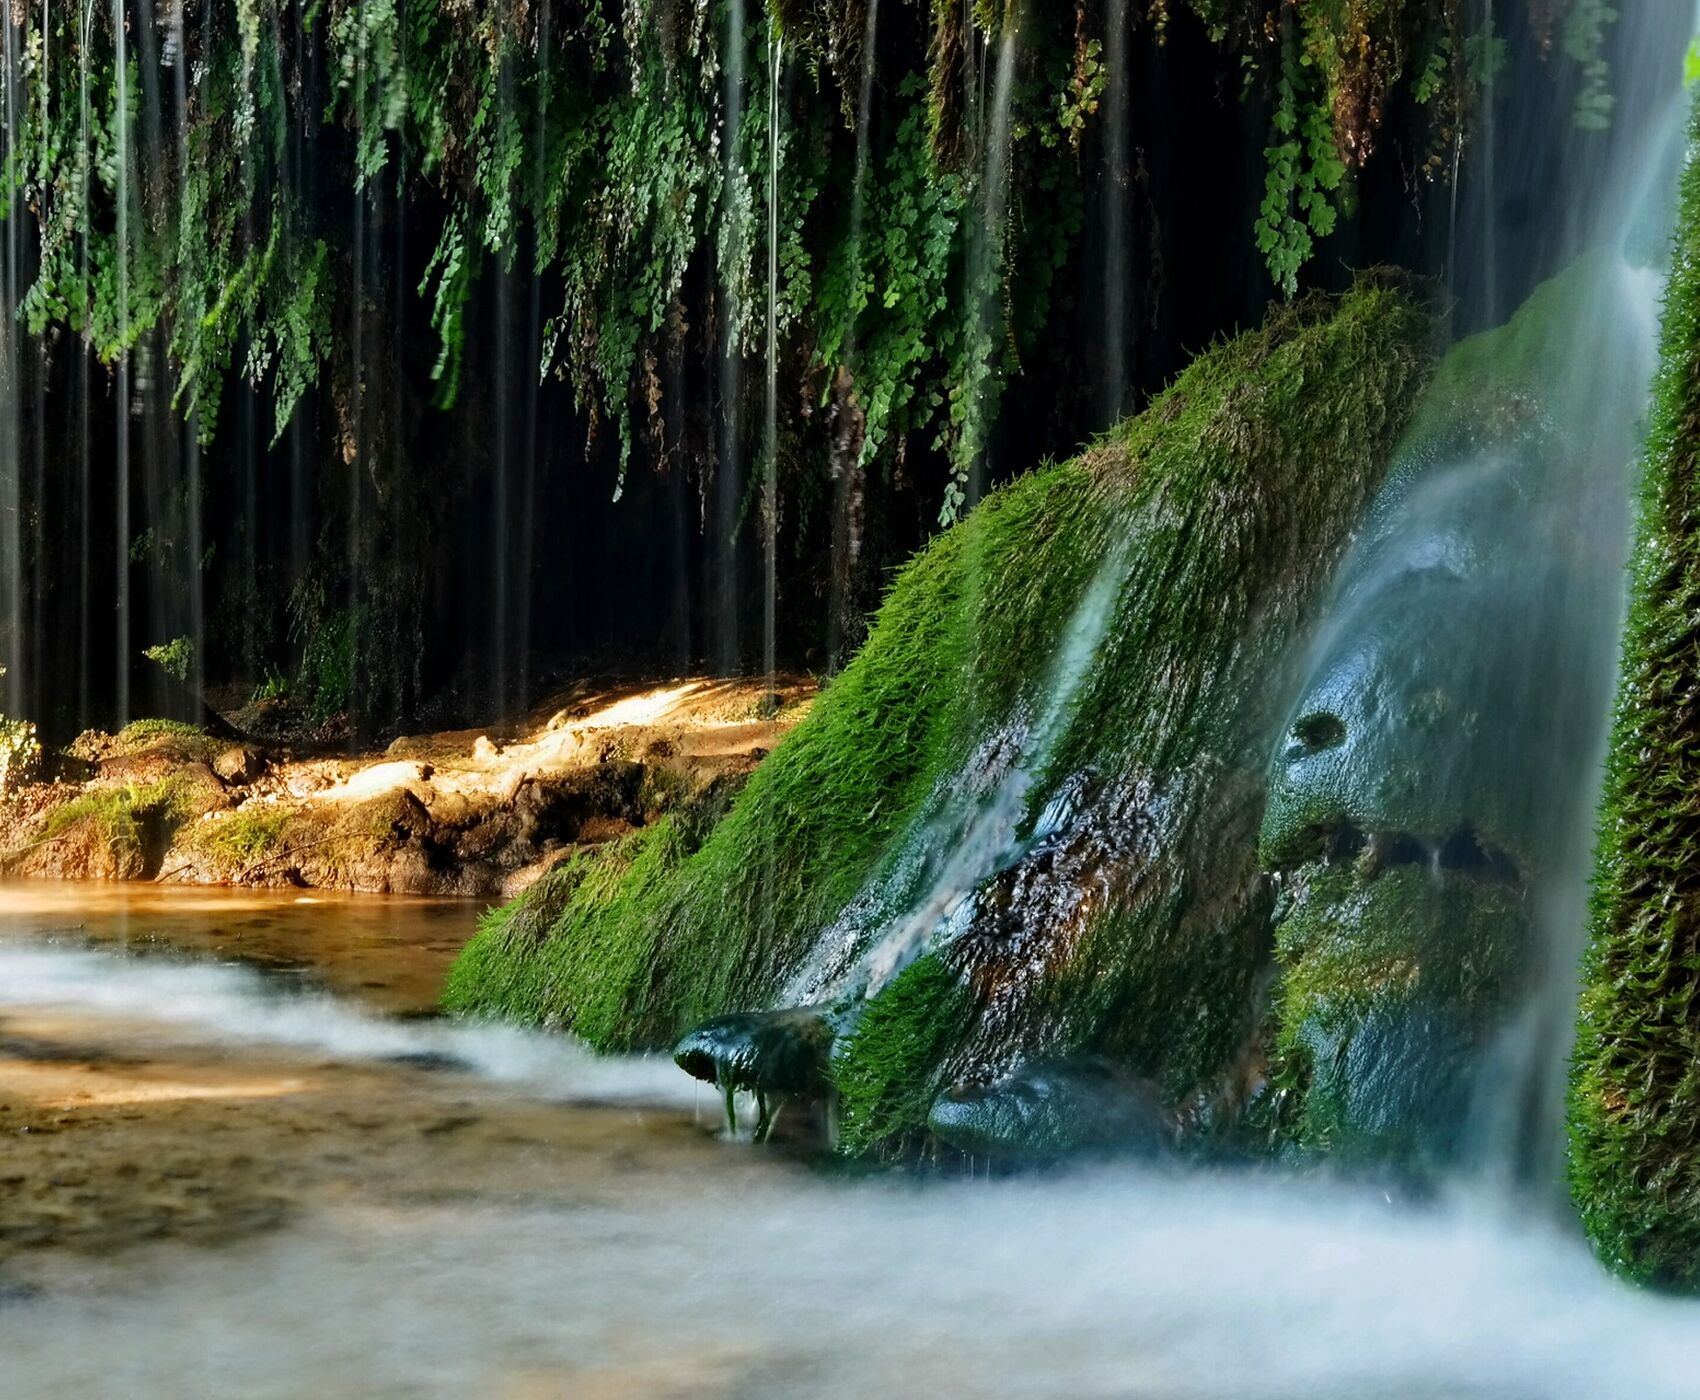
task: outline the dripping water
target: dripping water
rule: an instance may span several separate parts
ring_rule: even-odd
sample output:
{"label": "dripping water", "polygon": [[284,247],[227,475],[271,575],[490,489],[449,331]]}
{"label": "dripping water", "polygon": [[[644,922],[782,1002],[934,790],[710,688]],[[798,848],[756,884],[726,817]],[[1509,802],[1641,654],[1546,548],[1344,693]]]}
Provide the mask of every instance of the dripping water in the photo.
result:
{"label": "dripping water", "polygon": [[781,126],[781,89],[785,47],[776,19],[770,22],[768,92],[768,194],[766,317],[766,362],[763,507],[764,561],[764,669],[771,682],[777,670],[776,649],[778,493],[778,301],[780,168],[783,157]]}
{"label": "dripping water", "polygon": [[132,633],[130,550],[131,529],[130,472],[130,331],[129,278],[131,197],[127,36],[123,0],[113,0],[112,13],[116,93],[114,123],[116,148],[116,247],[118,352],[115,370],[116,386],[114,410],[116,419],[115,466],[117,621],[116,665],[117,715],[115,727],[122,727],[131,718],[130,659]]}
{"label": "dripping water", "polygon": [[[852,414],[858,409],[848,398],[861,392],[853,379],[858,369],[857,328],[865,301],[864,282],[866,276],[864,238],[877,55],[879,0],[868,0],[861,56],[860,90],[857,111],[856,150],[850,214],[851,320],[843,355],[847,374],[840,396],[839,413]],[[841,667],[845,642],[844,614],[860,548],[860,509],[866,421],[851,432],[841,425],[838,436],[846,443],[842,452],[835,447],[832,464],[835,501],[828,617],[827,673],[834,676]]]}
{"label": "dripping water", "polygon": [[[783,153],[781,128],[784,45],[776,17],[769,24],[767,233],[766,374],[763,499],[762,508],[764,583],[764,667],[770,704],[777,688],[776,630],[777,624],[778,476],[778,301],[780,171]],[[777,831],[770,821],[766,831],[763,902],[767,933],[770,938],[775,918],[773,886],[777,867]],[[777,740],[777,711],[772,714],[773,734]]]}
{"label": "dripping water", "polygon": [[[511,500],[512,450],[508,405],[505,398],[512,377],[510,359],[514,317],[510,248],[495,249],[497,265],[494,271],[496,310],[495,382],[491,393],[494,406],[493,538],[490,556],[494,572],[494,610],[489,631],[494,640],[495,654],[492,675],[491,714],[504,718],[512,701],[510,674],[510,644],[512,608],[510,585],[514,552],[510,546],[515,525]],[[497,121],[505,126],[513,106],[511,62],[505,52],[498,57]]]}
{"label": "dripping water", "polygon": [[[1463,201],[1455,273],[1466,326],[1500,326],[1518,260],[1563,275],[1546,288],[1539,354],[1518,343],[1480,375],[1533,395],[1540,423],[1397,474],[1378,499],[1318,631],[1297,716],[1326,713],[1342,724],[1334,748],[1357,789],[1342,817],[1359,830],[1423,821],[1419,844],[1471,826],[1496,850],[1514,848],[1530,946],[1527,982],[1477,1075],[1459,1146],[1466,1163],[1521,1199],[1531,1186],[1555,1195],[1561,1172],[1564,1079],[1586,932],[1588,879],[1622,622],[1632,477],[1654,364],[1665,235],[1677,178],[1687,100],[1676,79],[1685,16],[1672,9],[1624,16],[1619,107],[1611,132],[1570,132],[1538,216],[1516,230],[1501,213],[1502,188],[1553,159],[1550,129],[1514,135],[1513,123],[1485,118],[1476,184]],[[1430,695],[1448,708],[1435,723],[1405,712],[1404,698]],[[1305,793],[1307,755],[1292,750],[1277,765]],[[1436,861],[1437,888],[1458,877]]]}
{"label": "dripping water", "polygon": [[720,432],[716,489],[715,532],[718,575],[714,589],[715,666],[723,676],[738,671],[741,648],[739,633],[739,520],[743,487],[740,425],[742,324],[745,310],[741,290],[742,219],[747,182],[743,153],[746,21],[744,0],[729,0],[723,81],[723,172],[720,318],[722,329],[719,363]]}
{"label": "dripping water", "polygon": [[[187,544],[184,567],[188,589],[189,635],[192,642],[192,671],[189,679],[195,695],[200,695],[204,687],[205,644],[205,618],[202,528],[202,503],[203,489],[198,405],[191,404],[183,433],[186,457],[187,496],[185,517]],[[188,138],[189,110],[188,73],[189,65],[184,12],[185,0],[171,0],[170,27],[180,190],[187,190],[191,174]],[[194,246],[193,231],[185,230],[180,235],[184,249]]]}
{"label": "dripping water", "polygon": [[1105,63],[1107,74],[1107,98],[1105,106],[1104,235],[1104,348],[1102,421],[1106,428],[1119,421],[1125,411],[1127,396],[1128,285],[1130,186],[1128,159],[1129,89],[1127,0],[1111,0],[1107,8]]}
{"label": "dripping water", "polygon": [[[524,376],[525,427],[522,448],[522,460],[517,612],[518,696],[521,707],[531,704],[530,658],[535,552],[534,512],[536,499],[539,444],[539,374]],[[552,0],[541,0],[538,19],[537,56],[538,66],[536,128],[539,133],[548,131],[553,39]],[[534,255],[531,275],[526,345],[535,353],[542,342],[542,305],[543,275]],[[547,145],[538,141],[535,176],[539,190],[546,187]]]}
{"label": "dripping water", "polygon": [[0,715],[23,713],[29,678],[25,667],[23,621],[24,582],[23,559],[23,509],[18,415],[20,359],[16,339],[16,323],[19,270],[16,132],[21,129],[18,113],[19,80],[15,30],[9,12],[3,19],[4,43],[5,172],[7,195],[4,285],[0,292],[0,436],[0,566],[0,666],[6,669],[0,680]]}
{"label": "dripping water", "polygon": [[975,441],[964,505],[971,509],[984,493],[990,473],[986,436],[992,418],[996,372],[992,367],[999,357],[1003,326],[1000,286],[1005,253],[1010,192],[1012,108],[1022,15],[1020,0],[1008,0],[998,41],[998,58],[990,114],[981,121],[985,135],[982,177],[982,230],[979,237],[974,296],[977,341],[984,358],[973,412]]}

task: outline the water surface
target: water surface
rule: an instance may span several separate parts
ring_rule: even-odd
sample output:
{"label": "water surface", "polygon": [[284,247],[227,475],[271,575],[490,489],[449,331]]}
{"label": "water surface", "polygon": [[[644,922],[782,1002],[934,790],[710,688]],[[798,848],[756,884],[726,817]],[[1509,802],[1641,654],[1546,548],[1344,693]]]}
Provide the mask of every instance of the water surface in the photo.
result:
{"label": "water surface", "polygon": [[1363,1189],[1253,1175],[1109,1169],[1006,1182],[849,1178],[718,1138],[715,1104],[664,1062],[593,1060],[564,1039],[419,1019],[473,909],[371,899],[299,904],[290,897],[3,887],[0,899],[0,1394],[26,1396],[530,1396],[1585,1397],[1691,1396],[1700,1310],[1631,1292],[1605,1278],[1564,1223],[1460,1199],[1416,1208]]}

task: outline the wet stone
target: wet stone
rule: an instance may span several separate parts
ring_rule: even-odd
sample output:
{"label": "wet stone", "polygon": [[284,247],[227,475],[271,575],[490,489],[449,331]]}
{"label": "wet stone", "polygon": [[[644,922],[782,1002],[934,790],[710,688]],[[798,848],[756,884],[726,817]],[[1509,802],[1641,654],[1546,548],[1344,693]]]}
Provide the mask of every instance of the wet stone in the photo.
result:
{"label": "wet stone", "polygon": [[1039,1163],[1077,1156],[1157,1157],[1168,1149],[1172,1135],[1171,1123],[1150,1083],[1095,1060],[1030,1064],[1007,1078],[989,1086],[958,1086],[937,1098],[929,1115],[928,1128],[944,1143],[970,1155]]}
{"label": "wet stone", "polygon": [[725,1016],[705,1023],[685,1035],[675,1046],[674,1061],[692,1077],[726,1088],[772,1096],[818,1097],[827,1088],[827,1068],[836,1028],[826,1007],[807,1007]]}

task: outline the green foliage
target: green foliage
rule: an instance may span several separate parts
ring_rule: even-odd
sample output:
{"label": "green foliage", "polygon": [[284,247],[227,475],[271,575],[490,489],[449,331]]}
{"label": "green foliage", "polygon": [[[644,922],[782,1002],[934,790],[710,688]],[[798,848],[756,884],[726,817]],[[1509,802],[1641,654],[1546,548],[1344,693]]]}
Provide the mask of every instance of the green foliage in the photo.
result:
{"label": "green foliage", "polygon": [[193,640],[188,637],[178,637],[167,643],[144,649],[143,656],[156,664],[170,676],[180,682],[187,682],[195,665],[195,648]]}
{"label": "green foliage", "polygon": [[[493,0],[244,0],[235,6],[159,7],[114,32],[111,7],[23,7],[14,192],[41,224],[39,271],[21,303],[30,330],[66,327],[111,364],[165,339],[176,403],[211,442],[232,374],[268,392],[278,436],[330,366],[338,411],[365,399],[365,373],[336,342],[340,316],[388,316],[361,272],[335,185],[370,203],[394,197],[432,249],[419,289],[438,343],[433,372],[438,404],[453,404],[463,384],[469,299],[493,266],[511,272],[525,254],[551,296],[536,353],[539,372],[569,378],[594,436],[611,421],[625,463],[660,393],[652,365],[710,313],[682,305],[692,271],[714,274],[721,341],[745,355],[765,354],[768,167],[779,158],[777,325],[787,365],[801,383],[830,384],[845,367],[865,421],[860,464],[894,460],[911,434],[925,432],[954,468],[941,519],[956,519],[1004,393],[1051,317],[1057,281],[1079,241],[1087,180],[1075,160],[1108,81],[1100,40],[1070,7],[934,4],[929,58],[877,85],[863,228],[821,204],[820,191],[852,187],[858,145],[814,94],[835,81],[846,118],[864,66],[864,5],[753,5],[747,33],[728,38],[723,5],[631,0],[616,8]],[[1408,80],[1452,150],[1494,37],[1459,33],[1459,7],[1362,0],[1282,8],[1283,42],[1270,45],[1263,0],[1189,0],[1211,34],[1272,90],[1274,118],[1266,193],[1254,234],[1276,280],[1291,293],[1316,241],[1332,228],[1393,89]],[[985,151],[965,79],[996,50],[1019,12],[1009,158]],[[1579,120],[1596,125],[1610,108],[1600,47],[1615,10],[1603,0],[1563,0],[1563,49],[1587,74]],[[738,150],[728,151],[722,85],[733,43],[746,78]],[[769,132],[769,29],[786,52],[779,132]],[[298,146],[309,141],[324,164],[308,189]],[[991,200],[987,174],[1006,169],[1009,197]],[[1160,35],[1168,6],[1149,7]]]}
{"label": "green foliage", "polygon": [[185,844],[187,848],[210,855],[233,880],[250,871],[278,846],[293,814],[286,808],[251,801],[240,809],[193,825]]}
{"label": "green foliage", "polygon": [[159,744],[197,745],[208,743],[206,733],[197,726],[186,722],[157,718],[145,718],[131,722],[116,735],[113,742],[114,751],[120,755],[136,753]]}
{"label": "green foliage", "polygon": [[294,685],[294,692],[303,700],[308,721],[317,725],[347,711],[354,697],[357,640],[359,633],[355,613],[350,608],[333,609],[316,621],[303,623],[298,613],[297,620],[302,647],[300,667]]}
{"label": "green foliage", "polygon": [[[20,787],[34,780],[41,761],[41,750],[34,725],[27,721],[11,719],[0,712],[0,802],[15,793]],[[0,678],[6,674],[6,667],[0,664]]]}
{"label": "green foliage", "polygon": [[36,840],[51,842],[85,823],[92,824],[111,851],[115,867],[128,876],[141,875],[145,866],[145,854],[151,845],[165,844],[149,838],[153,832],[171,832],[198,812],[197,791],[194,784],[176,774],[156,781],[95,788],[51,811],[41,825]]}
{"label": "green foliage", "polygon": [[39,769],[41,758],[41,750],[34,724],[21,720],[13,720],[0,713],[0,801],[4,799],[32,780]]}
{"label": "green foliage", "polygon": [[1310,78],[1311,59],[1290,42],[1285,46],[1272,125],[1277,141],[1264,151],[1268,166],[1265,195],[1255,230],[1256,240],[1273,278],[1287,296],[1296,294],[1298,273],[1312,253],[1314,237],[1327,237],[1335,227],[1337,210],[1333,201],[1347,170],[1336,148],[1327,95]]}
{"label": "green foliage", "polygon": [[1616,100],[1609,88],[1609,66],[1603,54],[1605,30],[1619,18],[1619,12],[1611,0],[1570,0],[1564,20],[1563,50],[1579,67],[1582,79],[1573,117],[1578,127],[1589,130],[1602,130],[1609,127]]}
{"label": "green foliage", "polygon": [[1696,521],[1700,519],[1700,437],[1693,428],[1700,409],[1700,113],[1697,106],[1682,184],[1672,278],[1667,292],[1631,582],[1631,605],[1601,813],[1597,872],[1570,1101],[1571,1185],[1588,1231],[1605,1262],[1635,1279],[1690,1292],[1700,1288],[1700,1147],[1695,1130],[1700,1070],[1700,916],[1692,892],[1700,816],[1693,634],[1700,598]]}
{"label": "green foliage", "polygon": [[267,672],[253,690],[250,696],[250,704],[256,704],[287,699],[291,693],[291,684],[289,678],[275,669],[268,668]]}

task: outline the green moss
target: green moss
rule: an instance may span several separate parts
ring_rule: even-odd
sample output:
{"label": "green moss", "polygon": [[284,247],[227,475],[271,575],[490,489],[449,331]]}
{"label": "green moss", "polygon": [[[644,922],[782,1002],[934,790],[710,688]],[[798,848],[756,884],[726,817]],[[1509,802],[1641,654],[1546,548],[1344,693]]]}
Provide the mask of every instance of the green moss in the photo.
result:
{"label": "green moss", "polygon": [[1633,1278],[1688,1291],[1700,1289],[1700,920],[1694,889],[1695,854],[1700,847],[1700,716],[1691,700],[1696,682],[1694,619],[1700,612],[1700,228],[1700,118],[1697,114],[1681,189],[1674,269],[1667,294],[1631,586],[1631,608],[1602,809],[1598,868],[1570,1101],[1571,1184],[1586,1227],[1605,1262]]}
{"label": "green moss", "polygon": [[854,1156],[877,1148],[889,1151],[897,1148],[924,1123],[932,1102],[944,1085],[941,1072],[949,1053],[969,1030],[977,1010],[975,996],[958,974],[936,956],[927,956],[909,966],[869,1004],[852,1033],[843,1040],[833,1062],[833,1077],[839,1092],[839,1139],[840,1149]]}
{"label": "green moss", "polygon": [[44,842],[60,838],[84,823],[92,823],[112,852],[116,869],[131,875],[143,873],[149,851],[168,843],[170,833],[198,811],[196,785],[176,775],[155,782],[96,788],[51,811],[43,822],[37,839]]}
{"label": "green moss", "polygon": [[[601,1046],[663,1045],[706,1017],[768,1005],[854,901],[853,937],[865,945],[924,894],[938,859],[958,847],[984,796],[1007,782],[1008,755],[1037,743],[1021,831],[1065,784],[1079,778],[1093,796],[1076,853],[1082,891],[1098,865],[1115,865],[1105,897],[1074,900],[1028,957],[957,959],[999,1012],[937,1033],[928,1054],[951,1044],[954,1068],[978,1066],[1036,1039],[1116,1052],[1173,1087],[1196,1077],[1238,1040],[1267,934],[1252,861],[1263,763],[1280,711],[1282,661],[1377,478],[1426,368],[1427,317],[1396,287],[1368,280],[1343,300],[1311,299],[1279,312],[1265,329],[1212,348],[1149,410],[1072,461],[1043,467],[994,493],[961,525],[936,539],[897,578],[866,647],[766,763],[698,851],[659,832],[533,896],[532,907],[559,900],[544,941],[513,932],[526,915],[491,918],[451,982],[451,1005],[569,1026]],[[925,1119],[913,1080],[874,1091],[879,1068],[912,1064],[908,1052],[876,1053],[878,1017],[857,1032],[864,1097]],[[847,1140],[870,1144],[903,1115],[881,1107]]]}
{"label": "green moss", "polygon": [[280,843],[292,817],[291,811],[272,805],[251,803],[243,808],[192,827],[186,843],[189,847],[210,856],[234,877],[249,871],[268,856]]}
{"label": "green moss", "polygon": [[1278,928],[1277,953],[1283,969],[1272,1079],[1293,1100],[1282,1127],[1301,1147],[1342,1158],[1412,1167],[1443,1160],[1454,1151],[1467,1114],[1473,1076],[1526,972],[1527,921],[1522,892],[1509,886],[1461,879],[1437,879],[1426,867],[1402,866],[1377,872],[1320,863],[1293,872],[1291,903]]}
{"label": "green moss", "polygon": [[166,743],[199,753],[213,744],[202,728],[192,724],[167,719],[149,718],[134,721],[121,730],[114,738],[113,744],[115,752],[120,755],[130,755]]}

